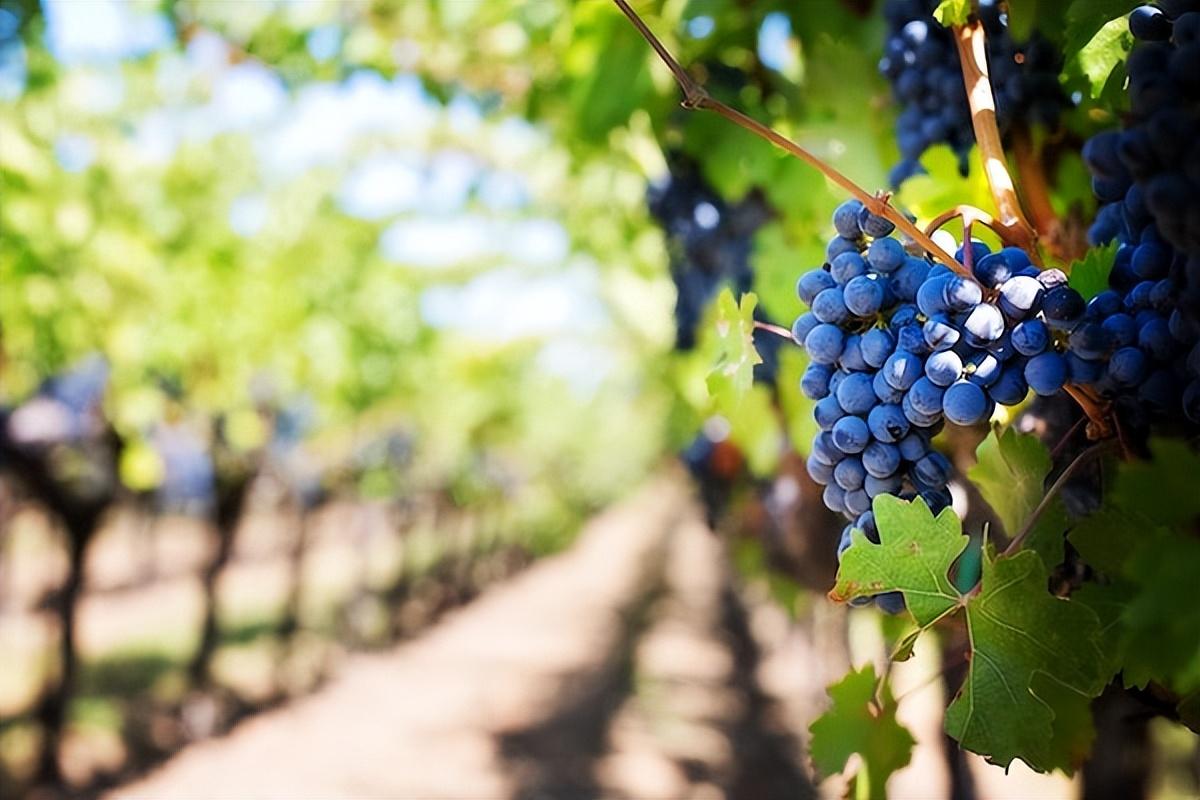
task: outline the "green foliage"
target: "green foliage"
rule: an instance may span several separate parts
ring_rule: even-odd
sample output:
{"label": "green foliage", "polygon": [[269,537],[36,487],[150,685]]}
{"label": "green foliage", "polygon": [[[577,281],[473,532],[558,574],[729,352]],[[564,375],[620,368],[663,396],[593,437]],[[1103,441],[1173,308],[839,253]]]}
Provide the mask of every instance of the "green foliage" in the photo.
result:
{"label": "green foliage", "polygon": [[957,606],[961,598],[949,578],[950,567],[967,546],[967,538],[961,534],[961,523],[952,509],[945,509],[935,518],[923,500],[905,501],[891,495],[881,495],[875,498],[873,505],[880,543],[872,544],[861,530],[854,530],[852,546],[843,554],[836,585],[829,596],[841,601],[892,591],[902,591],[908,608],[920,626],[928,625]]}
{"label": "green foliage", "polygon": [[833,706],[810,725],[811,738],[810,749],[813,762],[819,772],[829,774],[842,770],[851,755],[858,752],[864,762],[856,781],[867,788],[857,796],[878,800],[886,798],[886,783],[889,776],[909,763],[915,739],[895,718],[896,705],[889,686],[884,682],[878,691],[874,665],[868,664],[859,670],[850,672],[839,682],[828,688]]}
{"label": "green foliage", "polygon": [[1152,444],[1153,460],[1119,464],[1103,509],[1080,522],[1068,537],[1086,561],[1104,574],[1104,581],[1086,585],[1076,594],[1106,621],[1106,648],[1113,653],[1127,686],[1144,686],[1153,680],[1172,689],[1189,702],[1188,696],[1200,688],[1200,615],[1192,593],[1192,583],[1200,567],[1200,542],[1192,532],[1200,507],[1194,484],[1200,459],[1185,443],[1157,439]]}
{"label": "green foliage", "polygon": [[1099,621],[1089,607],[1048,595],[1046,570],[1037,554],[1026,550],[1008,558],[985,552],[981,590],[966,603],[966,619],[972,647],[969,673],[962,689],[947,711],[946,730],[966,748],[985,755],[990,762],[1006,767],[1017,757],[1039,771],[1059,769],[1070,772],[1081,760],[1093,735],[1088,705],[1101,692],[1109,677],[1102,669],[1104,658],[1098,642]]}
{"label": "green foliage", "polygon": [[973,3],[969,0],[943,0],[933,12],[933,16],[938,22],[947,27],[963,25],[968,22],[973,11]]}
{"label": "green foliage", "polygon": [[753,367],[763,362],[753,343],[754,320],[753,313],[757,303],[757,296],[752,293],[743,294],[739,302],[735,299],[731,290],[725,287],[716,299],[716,315],[715,328],[718,346],[717,361],[709,375],[707,382],[709,390],[721,409],[735,412],[753,384]]}
{"label": "green foliage", "polygon": [[1089,249],[1082,259],[1075,261],[1069,269],[1069,285],[1080,293],[1086,301],[1108,288],[1108,280],[1119,246],[1119,242],[1114,242]]}
{"label": "green foliage", "polygon": [[[986,756],[989,761],[1005,766],[1018,757],[1037,770],[1072,769],[1084,754],[1092,736],[1087,703],[1101,691],[1109,676],[1099,644],[1100,621],[1087,605],[1053,597],[1047,591],[1047,572],[1038,554],[1029,549],[1010,556],[997,556],[989,549],[983,553],[982,580],[977,590],[960,592],[947,577],[968,543],[957,516],[948,508],[935,518],[920,499],[909,502],[881,495],[874,504],[880,544],[873,544],[859,531],[842,559],[833,598],[844,599],[890,591],[901,591],[914,618],[924,628],[961,609],[970,635],[970,668],[963,689],[947,711],[946,730],[966,748]],[[1031,458],[1016,441],[1004,446],[1010,457]],[[916,638],[902,642],[897,654],[904,657]]]}
{"label": "green foliage", "polygon": [[[1069,16],[1064,73],[1066,87],[1070,90],[1079,90],[1094,100],[1105,94],[1119,92],[1124,70],[1119,70],[1134,43],[1129,31],[1127,16],[1123,13],[1113,19],[1103,15]],[[1086,6],[1102,5],[1076,2],[1071,9]],[[1103,23],[1097,28],[1092,27],[1102,19]]]}
{"label": "green foliage", "polygon": [[[1044,483],[1052,467],[1049,450],[1035,435],[1019,433],[1011,427],[1002,430],[997,426],[980,444],[976,451],[977,462],[968,472],[968,477],[999,517],[1009,537],[1015,537],[1045,496]],[[1039,516],[1027,540],[1027,546],[1039,554],[1046,564],[1055,565],[1062,561],[1063,553],[1063,532],[1067,525],[1067,514],[1060,498],[1055,497]]]}

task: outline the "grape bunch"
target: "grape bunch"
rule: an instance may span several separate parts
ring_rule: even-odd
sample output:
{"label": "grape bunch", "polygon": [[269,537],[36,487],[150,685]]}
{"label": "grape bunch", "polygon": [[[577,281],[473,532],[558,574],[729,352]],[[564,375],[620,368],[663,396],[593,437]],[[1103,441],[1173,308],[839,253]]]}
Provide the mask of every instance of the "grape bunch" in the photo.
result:
{"label": "grape bunch", "polygon": [[800,276],[796,293],[809,308],[792,326],[793,339],[806,350],[811,361],[801,380],[801,391],[815,402],[813,415],[820,429],[812,445],[806,469],[824,489],[824,504],[852,521],[844,530],[839,555],[850,543],[851,530],[858,528],[877,542],[871,499],[881,494],[922,498],[935,514],[950,504],[951,463],[933,448],[932,440],[946,422],[971,426],[989,419],[998,405],[1012,406],[1022,401],[1031,389],[1038,395],[1054,395],[1068,383],[1089,383],[1095,378],[1095,366],[1081,357],[1072,343],[1086,304],[1060,270],[1038,270],[1023,250],[1008,247],[994,253],[977,240],[958,250],[958,262],[971,267],[970,278],[909,252],[892,234],[893,223],[873,215],[858,200],[848,200],[834,211],[836,235],[827,246],[827,263]]}
{"label": "grape bunch", "polygon": [[1092,175],[1093,192],[1102,204],[1088,235],[1092,244],[1119,242],[1107,289],[1089,303],[1083,317],[1089,332],[1078,334],[1079,356],[1093,356],[1098,369],[1092,388],[1115,404],[1123,422],[1138,430],[1153,422],[1177,422],[1181,416],[1200,424],[1200,141],[1200,110],[1200,0],[1178,0],[1136,8],[1129,17],[1130,30],[1140,41],[1128,59],[1130,112],[1123,130],[1101,132],[1086,143],[1082,155]]}
{"label": "grape bunch", "polygon": [[[894,187],[923,170],[918,159],[927,148],[944,142],[959,155],[961,172],[967,173],[967,157],[974,142],[974,133],[957,51],[950,30],[940,25],[932,16],[938,0],[889,0],[884,9],[888,30],[884,55],[879,64],[880,72],[889,79],[895,100],[903,107],[897,121],[897,137],[902,159],[891,171],[890,180]],[[1024,45],[1016,46],[1008,32],[1007,21],[997,3],[984,1],[978,10],[986,33],[990,77],[997,106],[997,120],[1002,133],[1016,121],[1055,125],[1068,101],[1057,80],[1062,58],[1051,43],[1036,33]]]}
{"label": "grape bunch", "polygon": [[[771,210],[761,193],[752,192],[737,204],[728,203],[707,183],[695,161],[678,154],[669,156],[670,171],[664,178],[653,183],[648,191],[648,208],[666,235],[670,258],[671,274],[677,289],[676,316],[676,349],[686,351],[695,347],[697,331],[706,308],[723,286],[730,286],[736,294],[751,290],[753,280],[750,258],[754,233],[771,217]],[[754,335],[755,345],[764,361],[755,367],[755,379],[773,384],[780,339],[757,329]],[[759,309],[754,318],[769,322]]]}

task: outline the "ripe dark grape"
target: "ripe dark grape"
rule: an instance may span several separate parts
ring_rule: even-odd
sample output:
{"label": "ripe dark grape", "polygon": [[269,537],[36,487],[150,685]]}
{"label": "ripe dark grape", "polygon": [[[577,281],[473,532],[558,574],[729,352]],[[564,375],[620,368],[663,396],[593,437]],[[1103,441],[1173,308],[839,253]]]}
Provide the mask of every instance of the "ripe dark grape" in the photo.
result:
{"label": "ripe dark grape", "polygon": [[[961,172],[966,173],[967,156],[975,140],[958,55],[950,31],[937,23],[932,14],[939,0],[888,0],[883,9],[889,30],[879,70],[891,83],[893,97],[900,106],[896,133],[902,160],[894,167],[889,177],[893,186],[898,186],[906,179],[923,171],[918,159],[927,148],[937,144],[948,144],[959,156]],[[1057,49],[1035,32],[1027,43],[1018,46],[1009,35],[1006,20],[997,3],[984,0],[978,10],[986,31],[990,77],[996,102],[998,123],[1003,133],[1016,123],[1054,125],[1069,102],[1057,81],[1062,61]],[[867,234],[884,237],[888,231]]]}

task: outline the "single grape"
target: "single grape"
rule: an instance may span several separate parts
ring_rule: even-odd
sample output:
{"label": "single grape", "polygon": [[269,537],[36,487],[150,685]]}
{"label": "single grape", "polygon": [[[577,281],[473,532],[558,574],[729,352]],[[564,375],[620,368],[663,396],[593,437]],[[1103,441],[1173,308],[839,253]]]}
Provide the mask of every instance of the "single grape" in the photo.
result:
{"label": "single grape", "polygon": [[1024,377],[1030,388],[1036,393],[1043,396],[1053,395],[1061,389],[1067,379],[1067,370],[1066,363],[1062,356],[1054,352],[1046,352],[1029,359],[1025,366]]}
{"label": "single grape", "polygon": [[910,425],[899,406],[895,404],[880,404],[872,408],[868,415],[868,426],[871,434],[878,442],[889,443],[896,443],[908,433]]}
{"label": "single grape", "polygon": [[959,425],[973,425],[983,421],[990,415],[988,398],[983,389],[968,381],[958,381],[945,390],[943,400],[943,411],[947,419]]}
{"label": "single grape", "polygon": [[854,416],[847,416],[837,421],[831,432],[833,442],[837,449],[843,453],[848,455],[862,452],[870,441],[870,433],[867,423],[861,418]]}

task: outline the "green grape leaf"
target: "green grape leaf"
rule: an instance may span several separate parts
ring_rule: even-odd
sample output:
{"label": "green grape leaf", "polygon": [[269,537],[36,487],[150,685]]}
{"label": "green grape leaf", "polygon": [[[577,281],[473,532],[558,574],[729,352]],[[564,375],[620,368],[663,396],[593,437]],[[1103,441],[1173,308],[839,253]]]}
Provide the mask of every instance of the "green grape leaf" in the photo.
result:
{"label": "green grape leaf", "polygon": [[952,509],[946,508],[935,518],[923,500],[905,501],[891,495],[879,495],[872,504],[881,543],[871,543],[860,529],[853,531],[851,545],[842,556],[835,587],[829,594],[832,599],[842,601],[889,591],[902,591],[907,607],[919,625],[926,626],[961,603],[961,598],[948,576],[950,567],[967,546],[969,538],[962,534],[960,520]]}
{"label": "green grape leaf", "polygon": [[896,720],[894,699],[886,682],[880,693],[881,708],[875,701],[877,679],[873,665],[869,664],[859,670],[852,671],[839,682],[828,688],[833,706],[811,724],[810,754],[818,771],[826,775],[841,772],[852,754],[857,753],[862,757],[868,785],[867,798],[882,800],[886,797],[886,781],[891,774],[909,763],[915,740],[907,729]]}
{"label": "green grape leaf", "polygon": [[1181,441],[1162,439],[1156,439],[1149,443],[1153,459],[1122,464],[1107,503],[1129,513],[1161,525],[1176,527],[1189,522],[1200,516],[1200,492],[1196,491],[1196,479],[1200,472],[1200,456]]}
{"label": "green grape leaf", "polygon": [[1089,582],[1084,584],[1070,595],[1072,602],[1078,602],[1090,607],[1100,620],[1101,628],[1100,638],[1101,648],[1105,655],[1104,671],[1110,675],[1117,674],[1125,660],[1124,645],[1126,637],[1123,616],[1137,590],[1127,581],[1115,581],[1103,584]]}
{"label": "green grape leaf", "polygon": [[1135,532],[1140,526],[1137,521],[1118,509],[1106,508],[1077,522],[1067,537],[1089,565],[1110,575],[1119,575],[1139,542]]}
{"label": "green grape leaf", "polygon": [[763,362],[753,343],[753,314],[758,298],[752,293],[743,294],[739,305],[728,287],[721,291],[716,303],[716,329],[718,349],[718,359],[707,379],[707,385],[710,393],[723,409],[736,409],[749,391],[753,383],[753,367]]}
{"label": "green grape leaf", "polygon": [[[1001,432],[998,428],[982,441],[976,451],[977,462],[968,472],[968,477],[979,489],[985,500],[998,515],[1009,537],[1014,537],[1022,529],[1045,496],[1044,483],[1052,465],[1048,449],[1035,435],[1019,433],[1010,427]],[[1042,512],[1024,545],[1038,553],[1048,565],[1059,564],[1063,557],[1062,535],[1068,524],[1066,508],[1057,496]]]}
{"label": "green grape leaf", "polygon": [[1109,244],[1089,249],[1082,259],[1073,262],[1069,270],[1069,285],[1080,293],[1086,301],[1108,288],[1108,280],[1119,245],[1115,240]]}
{"label": "green grape leaf", "polygon": [[1121,15],[1106,22],[1096,29],[1090,28],[1093,20],[1090,16],[1086,22],[1069,23],[1064,71],[1069,88],[1085,91],[1092,99],[1100,97],[1105,87],[1132,49],[1133,38],[1129,31],[1127,16]]}
{"label": "green grape leaf", "polygon": [[1022,551],[1013,556],[997,558],[990,552],[985,555],[980,593],[970,598],[965,609],[972,650],[967,680],[946,713],[946,731],[966,748],[986,756],[991,763],[1006,767],[1018,757],[1036,770],[1071,769],[1078,763],[1081,744],[1092,736],[1083,726],[1090,699],[1098,695],[1105,685],[1104,656],[1098,644],[1100,624],[1094,612],[1082,604],[1057,598],[1047,593],[1047,572],[1036,552]]}
{"label": "green grape leaf", "polygon": [[1124,633],[1123,641],[1124,663],[1123,676],[1128,686],[1143,686],[1151,680],[1164,682],[1178,691],[1188,691],[1200,688],[1200,607],[1193,593],[1196,577],[1200,572],[1200,540],[1174,530],[1138,531],[1139,546],[1127,563],[1126,574],[1137,587],[1123,613]]}
{"label": "green grape leaf", "polygon": [[933,12],[934,18],[941,24],[947,27],[966,24],[968,22],[973,9],[971,0],[943,0]]}

